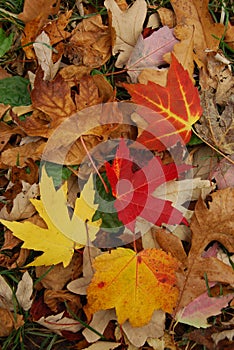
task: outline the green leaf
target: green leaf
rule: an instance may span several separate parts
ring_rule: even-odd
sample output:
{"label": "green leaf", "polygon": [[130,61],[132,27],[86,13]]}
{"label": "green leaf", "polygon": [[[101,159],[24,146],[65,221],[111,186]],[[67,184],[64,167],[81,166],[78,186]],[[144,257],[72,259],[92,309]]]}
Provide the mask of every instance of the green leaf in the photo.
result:
{"label": "green leaf", "polygon": [[69,180],[67,179],[71,176],[72,172],[71,170],[64,166],[62,167],[61,165],[49,162],[45,162],[45,166],[48,176],[53,178],[53,182],[55,187],[59,187],[62,183],[64,181]]}
{"label": "green leaf", "polygon": [[0,80],[0,103],[6,104],[10,104],[12,106],[26,106],[31,104],[31,100],[29,90],[28,88],[29,84],[29,80],[21,77],[19,76],[15,76],[13,77],[7,78]]}
{"label": "green leaf", "polygon": [[118,232],[120,228],[124,227],[123,226],[123,223],[118,219],[118,215],[114,206],[115,197],[113,197],[110,185],[105,172],[103,174],[102,172],[102,177],[107,186],[108,186],[109,192],[107,193],[99,177],[96,178],[96,192],[95,196],[94,203],[99,203],[98,210],[97,208],[96,212],[91,220],[95,221],[99,219],[102,219],[102,223],[100,227],[103,228],[108,231],[107,229],[112,229],[109,231],[114,232]]}
{"label": "green leaf", "polygon": [[7,37],[5,32],[1,27],[0,29],[0,57],[3,57],[9,50],[10,49],[13,42],[13,39],[14,33],[12,33]]}
{"label": "green leaf", "polygon": [[191,138],[188,144],[186,145],[193,146],[198,145],[203,143],[203,141],[198,137],[194,134],[192,134]]}

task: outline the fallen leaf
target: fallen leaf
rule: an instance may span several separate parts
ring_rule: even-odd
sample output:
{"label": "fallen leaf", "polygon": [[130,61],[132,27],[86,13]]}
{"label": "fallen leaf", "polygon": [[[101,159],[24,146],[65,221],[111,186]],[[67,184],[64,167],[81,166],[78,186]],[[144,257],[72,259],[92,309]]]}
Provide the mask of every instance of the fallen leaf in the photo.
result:
{"label": "fallen leaf", "polygon": [[[54,266],[53,269],[48,272],[48,267],[46,266],[37,266],[35,270],[36,272],[36,277],[40,279],[41,276],[44,276],[41,280],[40,282],[44,288],[51,290],[62,290],[69,281],[74,279],[77,280],[75,278],[82,273],[82,258],[81,254],[77,254],[76,252],[73,256],[71,261],[67,267],[63,267],[63,264],[61,263]],[[59,280],[58,278],[59,275]],[[74,281],[70,282],[71,283]]]}
{"label": "fallen leaf", "polygon": [[234,106],[232,99],[231,98],[229,102],[221,114],[218,111],[218,107],[215,101],[215,95],[210,91],[205,91],[201,93],[201,102],[203,109],[203,114],[198,123],[195,124],[195,127],[199,135],[215,147],[226,154],[234,154],[234,120],[233,116]]}
{"label": "fallen leaf", "polygon": [[177,20],[177,24],[187,26],[192,26],[194,29],[194,50],[197,58],[194,60],[199,60],[205,64],[206,60],[206,49],[217,51],[219,46],[219,43],[224,33],[224,25],[220,23],[215,23],[209,11],[208,6],[208,0],[203,1],[195,0],[171,0],[171,4],[174,10]]}
{"label": "fallen leaf", "polygon": [[159,157],[154,157],[149,161],[147,165],[138,170],[133,173],[133,162],[129,152],[129,149],[125,143],[124,139],[121,139],[118,150],[117,151],[112,166],[107,161],[105,164],[107,176],[112,189],[113,196],[116,197],[114,204],[116,210],[120,221],[134,233],[135,228],[136,218],[139,216],[152,223],[160,226],[163,223],[176,224],[188,222],[183,217],[182,213],[172,206],[171,202],[151,196],[154,190],[163,183],[176,178],[179,176],[178,172],[189,170],[186,167],[180,170],[174,163],[163,165]]}
{"label": "fallen leaf", "polygon": [[203,257],[202,254],[209,243],[213,241],[217,241],[224,245],[228,251],[233,252],[234,243],[233,216],[234,209],[233,204],[234,189],[228,189],[220,190],[209,195],[210,199],[207,203],[200,198],[197,202],[190,226],[192,234],[191,248],[186,262],[184,250],[179,239],[173,235],[164,230],[159,230],[155,233],[157,241],[162,249],[176,257],[184,266],[185,271],[178,274],[177,280],[180,291],[179,301],[177,307],[177,311],[184,307],[207,290],[204,275],[206,274],[209,282],[221,282],[233,285],[234,281],[232,268],[215,257]]}
{"label": "fallen leaf", "polygon": [[167,53],[172,51],[174,46],[178,41],[176,39],[173,34],[173,30],[169,28],[165,26],[154,32],[149,36],[145,38],[141,34],[139,37],[134,48],[133,49],[126,64],[126,69],[128,70],[128,74],[131,78],[131,83],[136,83],[139,73],[145,68],[150,69],[154,68],[155,69],[159,66],[166,63],[163,56]]}
{"label": "fallen leaf", "polygon": [[64,54],[73,64],[77,65],[81,65],[92,68],[97,68],[103,65],[110,58],[111,54],[111,42],[110,31],[108,26],[103,25],[101,15],[97,13],[97,15],[84,19],[77,25],[67,43]]}
{"label": "fallen leaf", "polygon": [[[77,278],[79,279],[74,279],[67,285],[67,289],[72,292],[78,294],[82,295],[86,295],[87,293],[87,287],[88,287],[90,283],[94,273],[94,268],[93,270],[92,264],[97,256],[101,254],[101,252],[98,248],[91,246],[87,246],[84,248],[83,257],[83,277]],[[93,331],[92,334],[94,335]]]}
{"label": "fallen leaf", "polygon": [[177,321],[183,323],[190,325],[197,328],[206,328],[211,325],[207,322],[207,318],[211,316],[215,316],[221,313],[221,309],[227,307],[229,302],[234,296],[234,294],[223,295],[218,297],[210,297],[207,292],[202,294],[196,298],[189,304],[184,308],[179,311],[175,316]]}
{"label": "fallen leaf", "polygon": [[51,290],[47,289],[44,293],[44,302],[50,309],[53,313],[57,313],[59,310],[59,308],[61,312],[61,303],[67,303],[69,309],[76,313],[83,308],[81,303],[80,296],[76,295],[65,290]]}
{"label": "fallen leaf", "polygon": [[114,0],[105,0],[104,4],[109,12],[110,21],[113,29],[112,38],[112,54],[114,55],[119,54],[115,66],[119,68],[123,67],[127,62],[132,51],[135,46],[139,36],[143,28],[143,24],[146,16],[147,10],[147,3],[143,0],[136,0],[133,5],[124,11],[122,11]]}
{"label": "fallen leaf", "polygon": [[47,19],[49,15],[54,15],[58,12],[60,4],[60,0],[24,0],[24,5],[23,12],[21,12],[17,17],[25,23],[26,23],[34,19],[40,14],[45,19]]}
{"label": "fallen leaf", "polygon": [[16,296],[18,302],[21,307],[26,311],[28,311],[31,307],[33,300],[30,298],[32,298],[33,290],[33,282],[32,278],[29,274],[27,270],[23,275],[22,278],[18,284],[15,296]]}
{"label": "fallen leaf", "polygon": [[[43,80],[44,73],[40,69],[36,75],[34,86],[34,88],[31,93],[33,107],[38,109],[48,115],[49,119],[47,120],[47,124],[43,123],[40,129],[40,136],[49,137],[52,133],[61,123],[65,119],[73,114],[76,110],[75,105],[71,97],[71,93],[70,89],[68,85],[59,74],[55,78],[53,81],[49,82]],[[21,126],[25,125],[24,130],[28,133],[27,127],[27,123],[30,123],[30,117],[28,117],[25,123],[22,123]],[[35,135],[39,135],[37,130]],[[34,129],[34,126],[30,127]]]}
{"label": "fallen leaf", "polygon": [[161,23],[164,26],[169,26],[167,27],[171,28],[175,27],[176,22],[176,18],[174,12],[170,9],[163,7],[161,7],[157,9],[157,12],[159,16]]}
{"label": "fallen leaf", "polygon": [[11,334],[13,330],[17,330],[20,327],[24,325],[23,315],[15,314],[11,313],[9,310],[0,307],[0,337],[7,337]]}
{"label": "fallen leaf", "polygon": [[20,146],[10,148],[2,152],[1,156],[1,160],[5,165],[9,166],[13,166],[17,165],[23,167],[21,166],[26,166],[29,159],[31,159],[35,161],[41,159],[41,155],[42,155],[45,144],[44,140],[40,139],[40,140],[33,142]]}
{"label": "fallen leaf", "polygon": [[104,309],[109,309],[115,307],[119,324],[123,324],[128,319],[133,327],[140,327],[149,323],[154,311],[158,309],[162,309],[171,313],[176,303],[178,295],[178,291],[175,285],[175,270],[178,268],[177,261],[162,251],[155,249],[145,250],[137,254],[132,250],[124,248],[118,248],[110,253],[104,253],[96,258],[94,263],[95,273],[87,292],[88,302],[87,308],[89,312],[94,313],[99,310]]}
{"label": "fallen leaf", "polygon": [[30,201],[33,198],[35,198],[39,195],[39,191],[38,184],[35,184],[31,185],[23,181],[22,182],[22,191],[14,198],[12,207],[10,212],[8,212],[7,207],[8,206],[4,206],[1,210],[0,213],[0,217],[1,219],[10,220],[20,220],[25,219],[30,217],[35,213],[35,209]]}
{"label": "fallen leaf", "polygon": [[120,346],[122,344],[120,343],[107,342],[105,341],[106,342],[100,341],[96,343],[89,346],[84,349],[85,350],[111,350],[116,348]]}
{"label": "fallen leaf", "polygon": [[50,44],[53,46],[64,40],[68,39],[71,35],[72,34],[65,30],[65,29],[69,23],[70,18],[72,14],[72,11],[68,11],[63,14],[60,14],[57,19],[49,22],[43,27],[43,31],[48,35],[50,40]]}
{"label": "fallen leaf", "polygon": [[41,325],[47,328],[60,335],[62,335],[61,331],[65,331],[63,330],[69,331],[75,333],[84,327],[79,322],[71,318],[66,317],[62,316],[64,315],[64,311],[56,315],[51,315],[46,317],[42,317],[38,320],[36,322]]}
{"label": "fallen leaf", "polygon": [[[230,187],[234,187],[234,179],[233,175],[234,171],[234,165],[229,162],[228,160],[224,159],[223,159],[219,162],[218,162],[216,166],[211,173],[211,175],[210,175],[213,180],[214,178],[218,189],[222,189]],[[230,156],[231,159],[234,160],[234,155]]]}
{"label": "fallen leaf", "polygon": [[[23,136],[25,135],[23,131],[17,126],[11,126],[3,122],[0,122],[0,151],[2,152],[5,147],[13,135],[19,135]],[[4,106],[8,109],[10,107]]]}
{"label": "fallen leaf", "polygon": [[42,175],[40,183],[41,200],[50,220],[57,229],[66,237],[70,240],[76,242],[79,247],[83,247],[88,242],[92,242],[95,238],[97,232],[101,223],[101,220],[99,220],[92,222],[92,218],[99,204],[94,204],[94,199],[95,193],[92,173],[80,194],[80,197],[76,199],[74,212],[71,218],[70,218],[66,202],[67,185],[66,183],[56,191],[53,184],[53,179],[46,174],[45,166],[42,170]]}
{"label": "fallen leaf", "polygon": [[44,32],[46,31],[42,31],[42,33],[36,38],[34,43],[33,44],[33,45],[38,62],[39,65],[42,69],[44,73],[43,80],[48,81],[49,81],[53,80],[55,76],[58,71],[61,59],[61,58],[55,63],[53,63],[52,56],[53,48],[52,48],[49,36]]}
{"label": "fallen leaf", "polygon": [[146,128],[137,139],[137,141],[150,149],[161,151],[176,144],[178,141],[186,143],[190,140],[191,134],[191,127],[200,117],[202,110],[197,88],[193,86],[192,82],[187,71],[185,71],[174,55],[172,55],[172,61],[168,72],[167,85],[165,88],[159,85],[149,81],[147,85],[141,84],[123,84],[131,96],[132,102],[148,108],[139,107],[138,112],[148,124],[148,129]]}
{"label": "fallen leaf", "polygon": [[[74,210],[74,214],[71,220],[69,216],[64,195],[64,190],[66,193],[66,182],[57,192],[54,188],[52,178],[48,177],[43,167],[40,185],[41,195],[41,200],[30,199],[32,203],[44,221],[39,226],[27,221],[22,223],[13,221],[0,220],[4,225],[12,231],[15,236],[24,241],[23,248],[38,250],[44,252],[41,256],[36,258],[36,260],[26,266],[54,265],[63,262],[64,267],[68,266],[72,258],[75,248],[79,248],[86,244],[87,240],[87,236],[86,221],[91,220],[95,211],[92,207],[94,192],[92,189],[92,176],[84,188],[80,197],[81,198],[77,198]],[[100,221],[90,225],[88,232],[91,240],[95,238],[95,235],[99,229]],[[78,240],[75,244],[76,239],[83,241],[78,243]],[[34,235],[31,234],[33,229]],[[44,227],[46,223],[47,228]]]}

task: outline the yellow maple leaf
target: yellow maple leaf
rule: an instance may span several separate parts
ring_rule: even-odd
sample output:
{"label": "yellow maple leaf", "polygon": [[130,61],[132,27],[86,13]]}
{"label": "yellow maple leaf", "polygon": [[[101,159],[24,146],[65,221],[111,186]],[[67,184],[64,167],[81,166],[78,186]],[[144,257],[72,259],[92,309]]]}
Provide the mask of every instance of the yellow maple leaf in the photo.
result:
{"label": "yellow maple leaf", "polygon": [[91,174],[81,193],[80,198],[77,198],[75,205],[74,212],[71,219],[67,207],[67,184],[66,182],[56,191],[54,187],[52,177],[48,177],[43,166],[40,184],[41,199],[46,210],[50,218],[59,231],[65,235],[68,238],[83,246],[87,244],[87,227],[88,229],[88,240],[92,241],[98,231],[101,224],[101,219],[94,222],[92,222],[92,218],[99,204],[94,204],[94,198],[95,194],[93,181],[93,177]]}
{"label": "yellow maple leaf", "polygon": [[119,248],[109,253],[105,253],[95,258],[94,265],[95,273],[87,291],[88,302],[86,310],[90,313],[94,313],[102,309],[108,309],[115,308],[119,324],[123,324],[128,319],[133,327],[140,327],[145,325],[150,322],[154,310],[161,309],[166,312],[172,312],[176,304],[179,291],[175,284],[176,282],[175,272],[179,266],[177,260],[170,255],[163,251],[158,249],[146,249],[137,254],[129,249]]}
{"label": "yellow maple leaf", "polygon": [[[71,220],[69,216],[66,204],[65,195],[67,186],[66,182],[57,192],[53,185],[53,180],[47,176],[44,167],[42,173],[41,183],[46,189],[46,195],[43,191],[43,200],[30,199],[32,203],[47,226],[47,228],[40,227],[28,221],[23,222],[0,220],[0,222],[13,232],[13,235],[24,241],[22,247],[39,251],[43,251],[44,253],[27,266],[53,265],[62,262],[65,268],[70,263],[75,249],[83,247],[87,241],[87,232],[86,221],[91,220],[95,210],[87,209],[88,204],[85,203],[84,194],[76,200],[74,214]],[[94,198],[94,191],[92,185],[93,178],[91,175],[83,190],[86,194],[90,201]],[[100,219],[91,229],[92,237],[99,229]],[[55,215],[51,216],[44,204],[52,205],[51,209]],[[62,232],[59,226],[63,222]],[[67,226],[67,235],[64,231]]]}

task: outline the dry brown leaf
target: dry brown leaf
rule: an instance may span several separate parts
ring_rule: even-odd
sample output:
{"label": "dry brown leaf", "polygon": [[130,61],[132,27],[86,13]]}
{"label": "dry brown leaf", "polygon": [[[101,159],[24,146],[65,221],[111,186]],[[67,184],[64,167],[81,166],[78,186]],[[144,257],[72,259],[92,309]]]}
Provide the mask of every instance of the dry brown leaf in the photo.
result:
{"label": "dry brown leaf", "polygon": [[0,103],[0,120],[2,118],[7,111],[12,106],[8,105],[7,105]]}
{"label": "dry brown leaf", "polygon": [[234,25],[231,25],[229,21],[228,25],[227,30],[225,34],[225,41],[233,50],[234,48]]}
{"label": "dry brown leaf", "polygon": [[211,88],[216,90],[216,103],[222,105],[226,105],[231,95],[234,94],[234,78],[230,66],[230,61],[224,58],[222,54],[213,52],[207,53],[207,71],[202,70],[200,76],[199,84],[200,84],[203,90],[208,90]]}
{"label": "dry brown leaf", "polygon": [[147,3],[143,0],[136,0],[131,7],[124,11],[122,11],[114,0],[107,0],[103,3],[109,12],[109,16],[111,25],[113,29],[112,32],[112,54],[115,55],[119,53],[118,59],[115,64],[116,67],[121,68],[126,64],[131,53],[143,28],[143,24],[146,16],[147,10]]}
{"label": "dry brown leaf", "polygon": [[202,254],[209,243],[213,241],[217,241],[224,245],[230,252],[233,252],[234,242],[234,189],[228,189],[220,190],[209,196],[210,200],[207,204],[200,198],[197,202],[190,226],[192,231],[192,237],[191,248],[187,260],[180,240],[176,237],[166,231],[160,230],[155,233],[157,240],[162,248],[166,251],[172,252],[177,259],[182,263],[182,271],[178,276],[178,284],[181,292],[177,307],[177,311],[190,303],[193,299],[197,297],[207,290],[205,279],[205,273],[209,282],[220,282],[234,285],[234,278],[232,268],[214,257],[202,257]]}
{"label": "dry brown leaf", "polygon": [[44,21],[40,15],[37,15],[37,17],[33,19],[26,23],[22,36],[21,43],[22,46],[26,56],[29,59],[35,59],[35,55],[32,43],[36,40],[35,39],[38,35],[44,23]]}
{"label": "dry brown leaf", "polygon": [[27,270],[23,275],[21,280],[19,281],[15,295],[19,304],[23,309],[23,310],[27,311],[31,308],[33,300],[30,298],[32,298],[33,290],[33,282],[32,278],[29,274]]}
{"label": "dry brown leaf", "polygon": [[138,77],[138,81],[143,84],[147,84],[149,80],[155,83],[165,87],[167,83],[167,79],[168,69],[158,69],[160,70],[152,69],[144,69],[139,75]]}
{"label": "dry brown leaf", "polygon": [[47,306],[55,313],[59,311],[61,304],[62,303],[67,302],[69,309],[70,309],[75,313],[77,313],[81,308],[82,310],[82,305],[80,300],[80,296],[76,295],[65,290],[51,290],[47,289],[44,293],[44,301]]}
{"label": "dry brown leaf", "polygon": [[26,163],[26,167],[13,166],[11,170],[11,177],[10,175],[11,180],[14,184],[22,180],[32,185],[38,182],[38,178],[39,174],[38,173],[39,169],[35,162],[31,159],[30,160],[30,157]]}
{"label": "dry brown leaf", "polygon": [[72,34],[65,30],[65,29],[69,22],[69,20],[72,14],[72,11],[67,11],[65,14],[61,14],[56,20],[48,22],[43,28],[43,30],[49,37],[51,45],[53,46],[66,39],[71,36],[71,35]]}
{"label": "dry brown leaf", "polygon": [[13,329],[17,329],[16,330],[20,327],[24,325],[23,315],[14,314],[12,313],[8,310],[0,307],[0,337],[6,337],[8,336],[12,333]]}
{"label": "dry brown leaf", "polygon": [[11,210],[9,213],[6,206],[3,207],[0,212],[0,217],[1,219],[10,220],[10,221],[23,219],[31,217],[35,212],[35,207],[31,204],[30,199],[31,198],[36,198],[39,194],[39,189],[38,184],[35,184],[31,185],[23,181],[22,180],[22,185],[23,187],[21,192],[17,195],[13,201],[13,205]]}
{"label": "dry brown leaf", "polygon": [[26,134],[17,126],[11,126],[3,122],[0,122],[0,151],[2,151],[5,147],[13,135],[18,135],[23,136]]}
{"label": "dry brown leaf", "polygon": [[25,23],[29,22],[34,19],[40,14],[45,20],[47,19],[49,15],[54,15],[58,12],[60,4],[60,0],[24,0],[24,5],[23,12],[21,12],[17,17]]}
{"label": "dry brown leaf", "polygon": [[203,114],[199,120],[195,125],[195,127],[198,133],[203,139],[207,141],[215,147],[226,154],[234,154],[234,106],[233,95],[231,96],[227,105],[221,114],[219,114],[216,103],[215,98],[215,94],[210,91],[205,91],[201,93],[201,103],[203,110]]}
{"label": "dry brown leaf", "polygon": [[174,12],[170,9],[169,9],[162,7],[158,9],[157,12],[160,18],[161,24],[164,26],[168,26],[170,28],[174,28],[176,23],[176,20]]}
{"label": "dry brown leaf", "polygon": [[217,51],[219,46],[219,41],[214,36],[221,39],[224,32],[224,26],[220,23],[214,23],[214,22],[209,12],[208,7],[209,0],[199,1],[201,0],[171,0],[171,3],[175,12],[177,20],[177,24],[186,26],[192,26],[194,29],[194,50],[196,55],[196,59],[197,63],[201,62],[206,63],[206,49]]}
{"label": "dry brown leaf", "polygon": [[[32,91],[31,95],[33,106],[48,115],[47,124],[45,119],[42,124],[39,131],[35,129],[34,135],[39,135],[44,137],[48,137],[51,135],[55,128],[57,128],[63,120],[72,115],[76,110],[75,105],[71,97],[71,92],[69,86],[59,74],[58,74],[54,80],[49,82],[43,80],[43,72],[40,70],[36,75],[34,87]],[[35,126],[35,120],[30,126],[30,117],[28,117],[25,122],[20,124],[29,135],[28,129],[32,130],[31,135],[33,134],[33,130]]]}
{"label": "dry brown leaf", "polygon": [[12,232],[10,230],[6,230],[4,233],[4,243],[1,248],[1,251],[13,249],[15,247],[22,241],[17,238],[18,237],[13,236]]}
{"label": "dry brown leaf", "polygon": [[69,65],[67,66],[62,68],[59,72],[59,73],[62,77],[66,83],[68,83],[70,87],[74,86],[74,82],[77,82],[81,80],[84,76],[89,75],[91,68],[85,66],[79,65],[80,66],[73,65]]}
{"label": "dry brown leaf", "polygon": [[22,167],[22,166],[26,166],[29,159],[31,159],[35,161],[40,159],[45,145],[45,141],[43,140],[37,140],[39,141],[29,143],[21,146],[10,148],[2,152],[1,159],[1,160],[5,165],[10,166],[14,166],[17,164]]}
{"label": "dry brown leaf", "polygon": [[[41,281],[42,286],[47,289],[56,290],[62,290],[67,283],[72,280],[76,279],[82,272],[82,258],[81,254],[74,254],[73,258],[69,265],[65,268],[63,267],[62,263],[60,264],[55,265],[52,270],[48,272],[44,278]],[[39,278],[47,271],[48,271],[48,265],[47,267],[43,266],[37,266],[36,269],[36,277]]]}
{"label": "dry brown leaf", "polygon": [[71,37],[68,42],[66,46],[64,55],[68,57],[71,62],[76,65],[83,65],[91,68],[95,68],[99,67],[105,63],[109,59],[111,55],[111,40],[109,28],[102,23],[102,18],[99,14],[82,20],[73,31]]}
{"label": "dry brown leaf", "polygon": [[193,176],[195,177],[199,177],[202,179],[207,179],[211,180],[212,179],[210,175],[213,170],[218,162],[218,158],[216,153],[213,149],[208,146],[204,144],[201,145],[194,149],[194,152],[190,153],[190,155],[193,167]]}

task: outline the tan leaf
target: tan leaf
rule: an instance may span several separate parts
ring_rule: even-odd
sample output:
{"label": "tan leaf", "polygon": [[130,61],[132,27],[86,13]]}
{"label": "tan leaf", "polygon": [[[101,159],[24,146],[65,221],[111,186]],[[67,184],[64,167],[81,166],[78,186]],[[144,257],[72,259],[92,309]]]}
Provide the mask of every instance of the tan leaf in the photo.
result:
{"label": "tan leaf", "polygon": [[32,43],[36,40],[35,39],[39,33],[45,21],[41,18],[43,17],[37,13],[37,16],[33,19],[27,22],[24,29],[21,40],[21,44],[25,53],[27,58],[30,59],[35,59],[35,55]]}
{"label": "tan leaf", "polygon": [[83,277],[77,278],[79,279],[74,279],[67,285],[67,289],[72,292],[78,294],[84,295],[87,294],[87,288],[90,283],[94,273],[94,268],[93,270],[92,264],[96,256],[100,255],[101,251],[97,248],[96,247],[86,246],[83,253]]}
{"label": "tan leaf", "polygon": [[31,185],[23,181],[22,180],[23,189],[22,187],[22,192],[21,192],[17,195],[13,201],[13,206],[9,214],[5,205],[0,212],[0,217],[1,219],[10,220],[18,220],[28,218],[32,216],[35,212],[35,208],[33,206],[30,201],[31,198],[36,198],[39,194],[39,189],[38,184],[35,184]]}
{"label": "tan leaf", "polygon": [[10,107],[10,105],[6,105],[2,103],[0,103],[0,117],[1,119]]}
{"label": "tan leaf", "polygon": [[1,159],[1,160],[5,165],[10,166],[16,166],[14,165],[22,166],[26,166],[27,164],[28,159],[30,158],[35,161],[40,159],[45,145],[45,141],[44,140],[40,140],[38,141],[29,143],[18,147],[10,148],[2,152]]}
{"label": "tan leaf", "polygon": [[234,104],[231,98],[229,102],[221,114],[219,114],[215,100],[215,95],[210,91],[205,91],[201,93],[201,103],[203,110],[203,114],[199,120],[199,122],[195,124],[195,128],[201,137],[206,140],[215,147],[221,151],[227,154],[234,154],[234,117],[233,119],[234,111]]}
{"label": "tan leaf", "polygon": [[161,24],[164,26],[168,26],[170,28],[174,28],[176,23],[176,20],[174,12],[170,9],[164,8],[166,7],[162,7],[158,9],[157,12],[160,18]]}
{"label": "tan leaf", "polygon": [[69,22],[69,20],[72,14],[72,11],[67,11],[66,13],[62,14],[59,15],[58,19],[49,22],[43,27],[43,31],[48,35],[50,40],[50,44],[53,46],[61,41],[62,41],[68,38],[68,37],[72,34],[65,30],[65,29]]}
{"label": "tan leaf", "polygon": [[19,135],[23,136],[25,135],[23,131],[17,126],[11,126],[3,122],[0,122],[0,151],[2,151],[9,141],[12,136],[15,135]]}
{"label": "tan leaf", "polygon": [[79,323],[79,322],[73,319],[66,317],[63,316],[64,312],[62,312],[58,314],[45,317],[42,317],[37,321],[36,322],[45,327],[62,336],[61,331],[69,331],[75,333],[84,327]]}
{"label": "tan leaf", "polygon": [[16,293],[16,297],[19,304],[22,308],[26,311],[30,309],[33,301],[31,298],[32,298],[33,288],[33,281],[31,277],[28,272],[27,270],[23,275],[21,280],[18,284]]}
{"label": "tan leaf", "polygon": [[16,330],[20,327],[24,325],[23,316],[24,315],[17,315],[19,314],[13,315],[9,310],[0,307],[0,337],[6,337],[10,335],[12,333],[13,329],[17,329]]}
{"label": "tan leaf", "polygon": [[142,71],[139,75],[138,78],[139,83],[143,84],[147,84],[149,80],[155,83],[165,87],[167,83],[167,79],[168,69],[147,69],[147,68],[143,70]]}
{"label": "tan leaf", "polygon": [[122,344],[120,343],[107,342],[105,341],[106,342],[100,341],[98,342],[93,344],[83,349],[84,350],[112,350],[120,346]]}
{"label": "tan leaf", "polygon": [[47,19],[49,15],[54,15],[58,12],[60,4],[60,0],[25,0],[24,2],[24,6],[23,11],[18,16],[19,19],[26,23],[34,19],[39,15],[37,14],[41,14],[44,19]]}
{"label": "tan leaf", "polygon": [[123,67],[127,62],[130,55],[143,28],[143,24],[146,16],[147,8],[147,3],[143,0],[136,0],[131,7],[124,11],[122,11],[114,0],[107,0],[103,3],[108,10],[111,15],[109,15],[112,27],[114,28],[114,32],[112,34],[112,54],[115,55],[119,53],[115,66],[119,68]]}
{"label": "tan leaf", "polygon": [[61,58],[57,62],[53,63],[52,56],[52,49],[50,40],[49,36],[44,32],[46,31],[42,31],[42,33],[36,37],[35,41],[33,45],[38,62],[39,65],[42,69],[44,73],[43,80],[49,81],[53,79],[55,76],[59,68]]}
{"label": "tan leaf", "polygon": [[105,63],[109,59],[111,55],[111,43],[110,32],[109,28],[102,23],[102,18],[99,14],[82,20],[73,31],[72,35],[67,44],[65,48],[65,54],[73,64],[78,65],[83,65],[92,68],[99,67]]}
{"label": "tan leaf", "polygon": [[208,8],[208,0],[203,1],[197,0],[171,0],[171,3],[175,12],[177,20],[177,24],[181,25],[190,26],[194,27],[194,48],[196,56],[196,61],[199,60],[204,63],[206,62],[206,54],[205,50],[207,49],[215,51],[219,48],[219,41],[217,38],[221,39],[224,32],[224,26],[220,23],[215,23],[210,14]]}
{"label": "tan leaf", "polygon": [[85,66],[79,65],[80,66],[73,65],[69,65],[60,69],[59,74],[61,75],[65,82],[69,84],[69,86],[74,86],[74,82],[80,81],[84,76],[89,75],[91,68]]}

